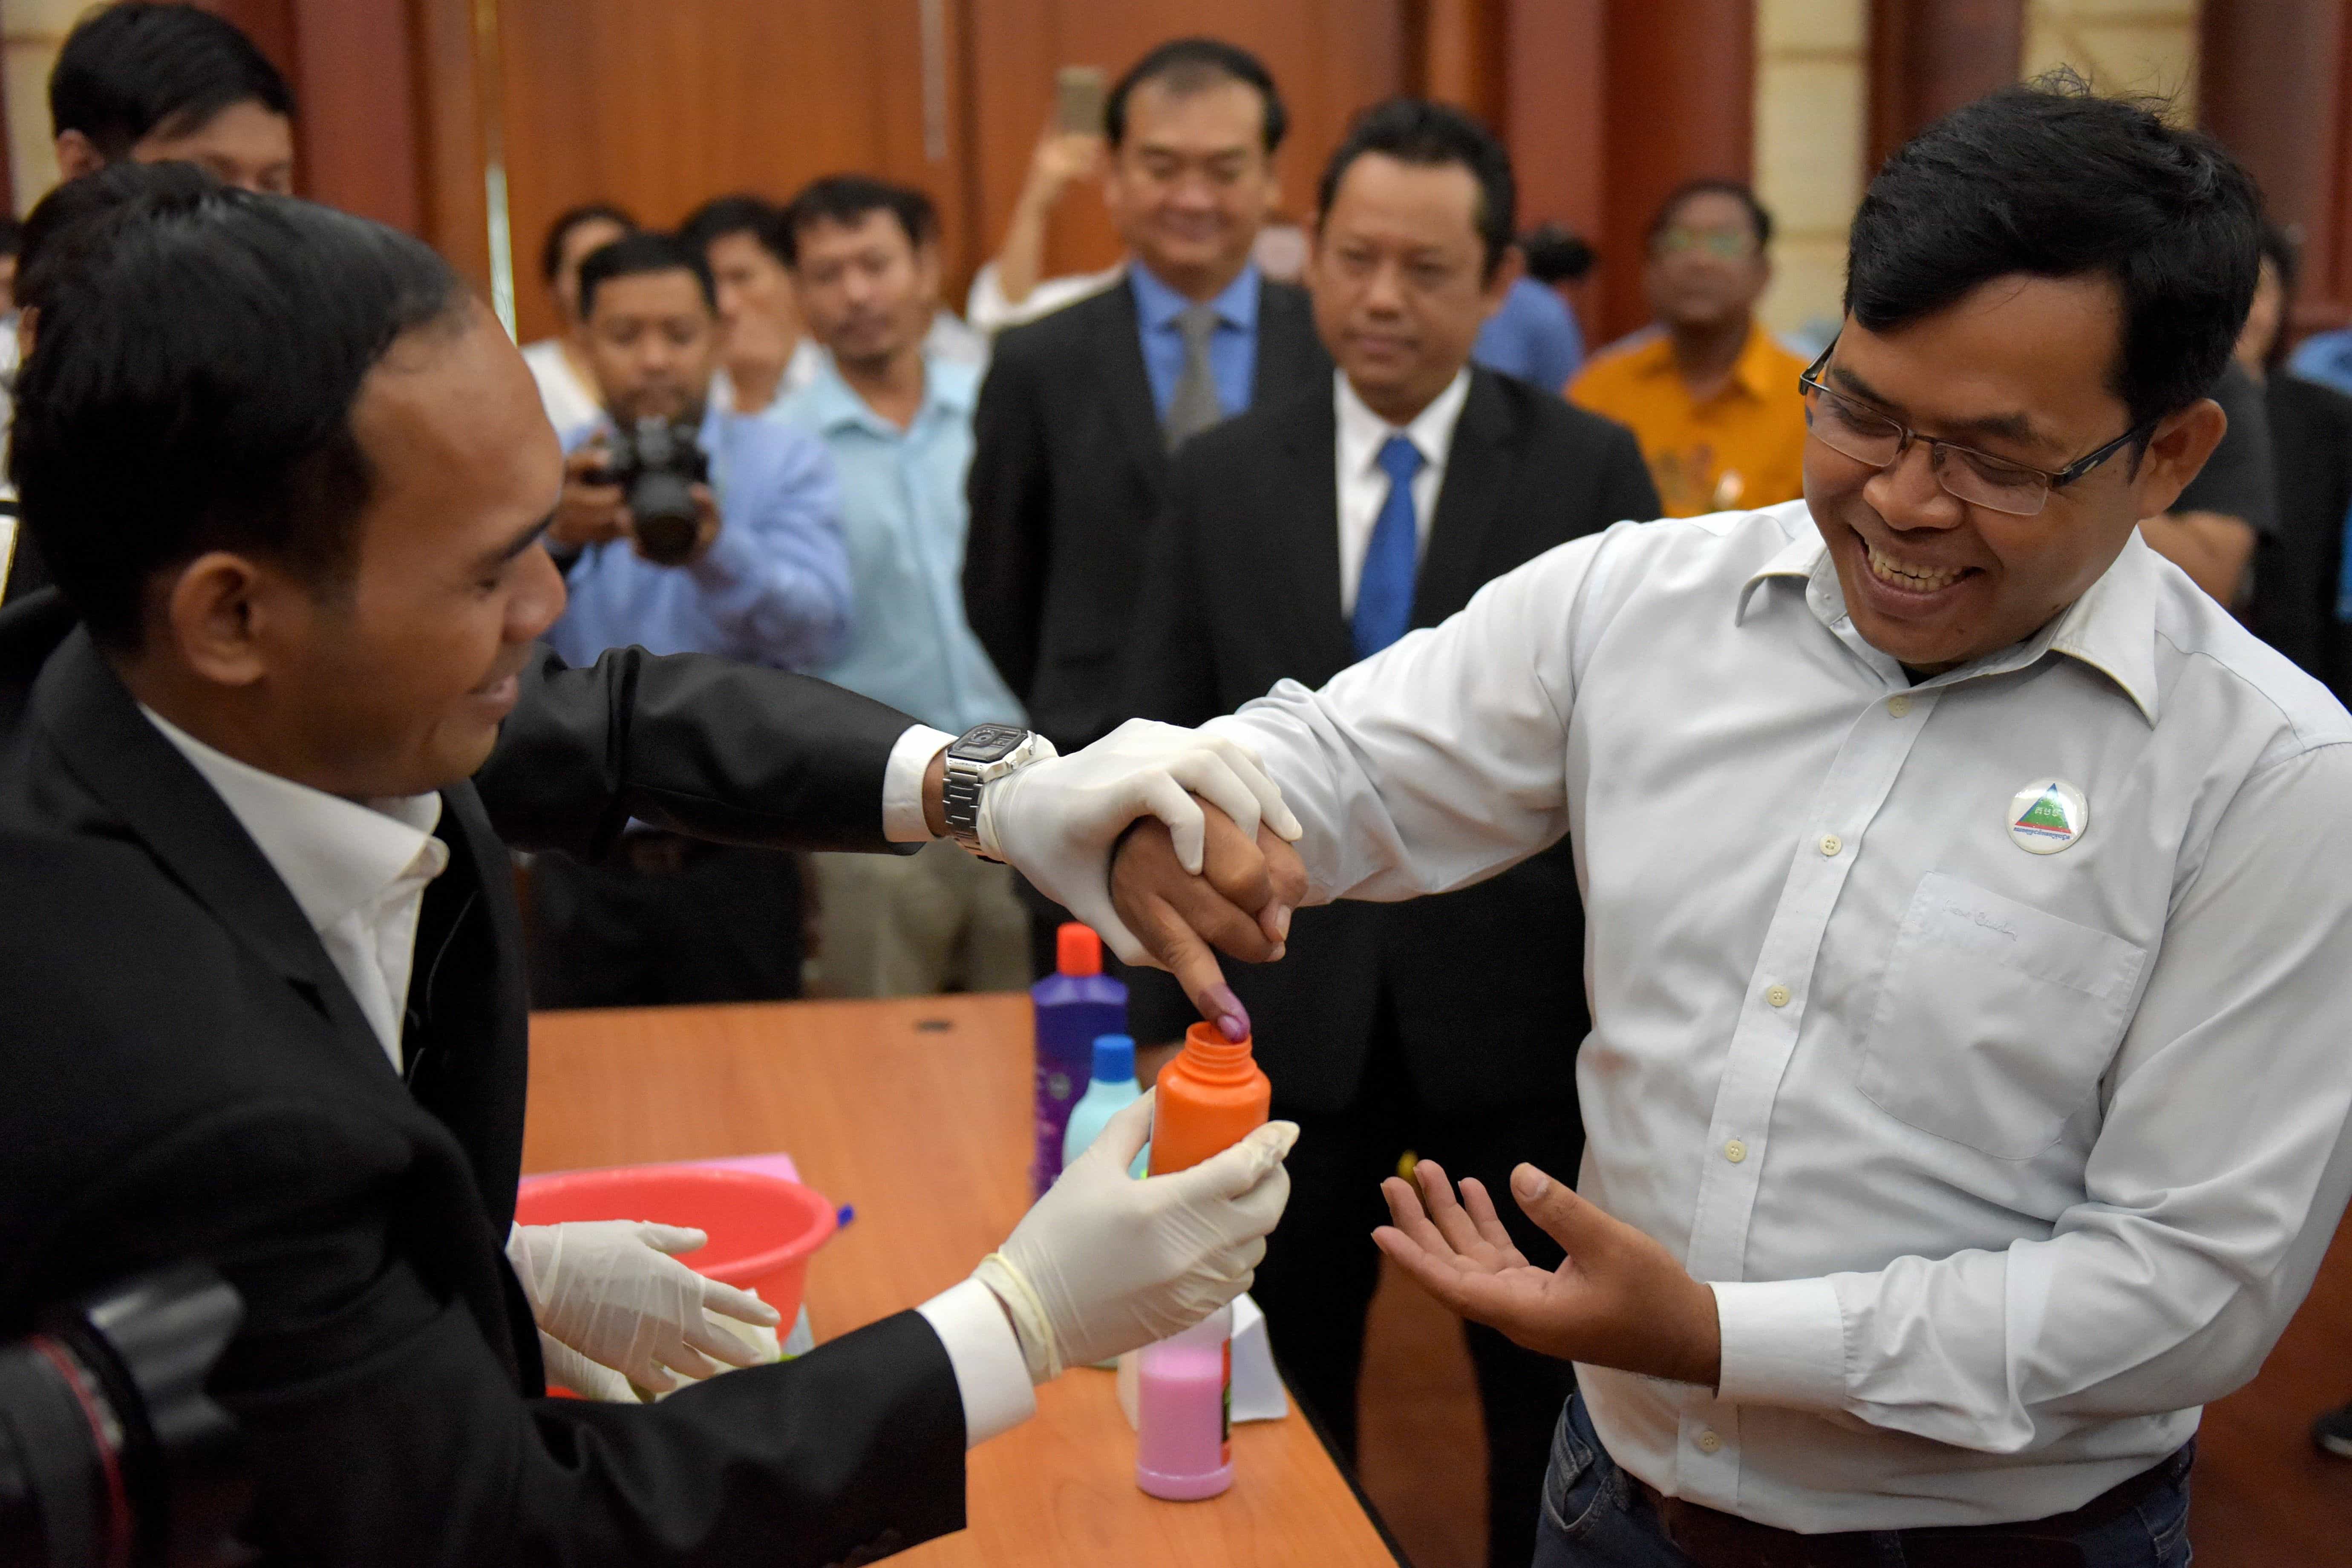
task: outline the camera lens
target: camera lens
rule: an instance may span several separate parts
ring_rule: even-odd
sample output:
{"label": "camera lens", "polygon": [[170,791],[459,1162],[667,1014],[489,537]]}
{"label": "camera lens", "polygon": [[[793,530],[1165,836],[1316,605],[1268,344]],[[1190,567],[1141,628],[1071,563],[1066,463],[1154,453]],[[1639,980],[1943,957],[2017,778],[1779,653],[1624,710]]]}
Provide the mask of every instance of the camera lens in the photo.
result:
{"label": "camera lens", "polygon": [[648,468],[641,472],[629,491],[627,500],[639,549],[647,559],[664,566],[683,563],[693,552],[698,529],[698,512],[687,481],[676,471]]}
{"label": "camera lens", "polygon": [[0,1347],[0,1568],[210,1568],[237,1553],[230,1536],[251,1492],[236,1427],[204,1388],[243,1315],[237,1292],[205,1265],[184,1264],[139,1278],[43,1317],[43,1332]]}
{"label": "camera lens", "polygon": [[107,1404],[102,1387],[68,1345],[47,1335],[0,1347],[0,1565],[96,1565],[121,1561],[131,1536],[128,1496],[121,1466],[122,1430]]}

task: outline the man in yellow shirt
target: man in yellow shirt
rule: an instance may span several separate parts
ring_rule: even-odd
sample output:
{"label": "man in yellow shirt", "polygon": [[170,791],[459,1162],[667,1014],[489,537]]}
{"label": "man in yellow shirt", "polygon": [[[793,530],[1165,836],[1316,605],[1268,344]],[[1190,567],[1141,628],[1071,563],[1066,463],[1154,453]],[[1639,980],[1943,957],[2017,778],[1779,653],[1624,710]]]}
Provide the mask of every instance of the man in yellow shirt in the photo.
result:
{"label": "man in yellow shirt", "polygon": [[1685,184],[1668,196],[1651,225],[1643,282],[1657,324],[1599,353],[1565,390],[1571,401],[1630,426],[1636,434],[1667,515],[1688,516],[1737,507],[1758,508],[1798,498],[1802,492],[1803,407],[1797,383],[1804,363],[1777,344],[1754,317],[1754,305],[1769,280],[1770,217],[1746,185],[1702,179]]}

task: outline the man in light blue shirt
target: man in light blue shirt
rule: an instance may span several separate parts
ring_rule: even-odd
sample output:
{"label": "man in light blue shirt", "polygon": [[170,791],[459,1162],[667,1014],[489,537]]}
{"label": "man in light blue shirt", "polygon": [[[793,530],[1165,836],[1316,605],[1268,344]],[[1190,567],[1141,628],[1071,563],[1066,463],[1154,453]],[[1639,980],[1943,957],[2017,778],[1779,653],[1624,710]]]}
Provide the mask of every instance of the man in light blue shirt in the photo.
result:
{"label": "man in light blue shirt", "polygon": [[1501,308],[1486,319],[1473,349],[1473,363],[1558,394],[1562,392],[1583,363],[1583,343],[1577,320],[1551,286],[1525,275],[1515,281]]}
{"label": "man in light blue shirt", "polygon": [[[978,370],[940,357],[925,344],[940,280],[935,209],[923,195],[858,176],[834,176],[814,183],[786,208],[782,234],[805,323],[831,357],[814,383],[779,405],[778,417],[824,441],[839,476],[842,521],[853,584],[852,631],[839,656],[817,673],[952,733],[986,722],[1025,724],[1025,714],[966,622],[961,587],[968,515],[962,487],[972,453]],[[1029,981],[1026,919],[1007,868],[982,861],[942,839],[908,858],[843,854],[813,857],[820,895],[818,973],[828,994],[870,996],[1020,988]]]}
{"label": "man in light blue shirt", "polygon": [[2352,329],[2342,329],[2312,335],[2296,347],[2288,361],[2287,369],[2293,374],[2352,395]]}
{"label": "man in light blue shirt", "polygon": [[[567,450],[565,487],[548,531],[548,545],[566,574],[570,604],[545,639],[572,664],[591,664],[608,648],[636,644],[658,654],[699,652],[780,668],[811,670],[838,657],[849,633],[850,571],[839,527],[840,490],[824,444],[770,413],[740,417],[707,402],[717,345],[714,283],[702,253],[667,235],[630,235],[588,256],[580,270],[585,347],[604,410],[594,421],[561,434]],[[625,1005],[787,997],[798,994],[803,954],[801,868],[793,858],[771,850],[719,846],[634,825],[606,862],[584,866],[553,855],[537,861],[534,884],[533,1000],[540,1006]],[[665,536],[646,494],[624,483],[620,432],[640,435],[649,423],[692,434],[708,472],[687,471],[692,519],[675,537]]]}
{"label": "man in light blue shirt", "polygon": [[1579,320],[1560,289],[1589,274],[1595,256],[1588,243],[1556,222],[1544,222],[1520,236],[1517,247],[1526,272],[1514,285],[1502,309],[1486,321],[1472,353],[1474,363],[1561,394],[1585,363],[1586,346]]}

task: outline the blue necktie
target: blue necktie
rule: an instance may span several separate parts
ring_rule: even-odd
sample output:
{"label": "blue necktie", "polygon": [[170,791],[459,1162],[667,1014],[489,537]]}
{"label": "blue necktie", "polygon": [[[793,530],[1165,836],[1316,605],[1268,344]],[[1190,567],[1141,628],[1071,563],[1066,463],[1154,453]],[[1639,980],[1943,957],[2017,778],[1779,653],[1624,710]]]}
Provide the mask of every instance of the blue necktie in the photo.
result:
{"label": "blue necktie", "polygon": [[1359,659],[1368,658],[1403,636],[1410,625],[1417,567],[1418,531],[1411,481],[1423,465],[1422,454],[1406,437],[1391,435],[1381,448],[1376,462],[1391,479],[1389,493],[1376,519],[1362,564],[1351,622],[1354,648]]}

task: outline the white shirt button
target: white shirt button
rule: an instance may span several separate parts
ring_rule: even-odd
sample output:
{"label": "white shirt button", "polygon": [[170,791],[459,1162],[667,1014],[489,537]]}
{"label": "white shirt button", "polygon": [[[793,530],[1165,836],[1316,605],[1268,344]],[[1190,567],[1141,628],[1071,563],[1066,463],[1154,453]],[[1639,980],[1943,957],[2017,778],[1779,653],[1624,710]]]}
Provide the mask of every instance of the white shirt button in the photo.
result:
{"label": "white shirt button", "polygon": [[1776,1008],[1786,1007],[1791,999],[1791,993],[1787,986],[1780,984],[1774,984],[1766,991],[1766,999],[1770,1005]]}
{"label": "white shirt button", "polygon": [[1891,717],[1901,718],[1907,714],[1911,707],[1911,699],[1906,695],[1898,694],[1890,698],[1887,702],[1887,710]]}
{"label": "white shirt button", "polygon": [[1826,835],[1820,840],[1819,847],[1822,855],[1828,858],[1834,858],[1842,852],[1843,841],[1837,835]]}
{"label": "white shirt button", "polygon": [[1712,1455],[1717,1453],[1723,1447],[1723,1440],[1714,1430],[1704,1430],[1696,1436],[1696,1445],[1703,1454]]}
{"label": "white shirt button", "polygon": [[1743,1141],[1736,1138],[1726,1142],[1723,1152],[1725,1158],[1729,1162],[1736,1164],[1744,1162],[1748,1152],[1748,1147]]}

